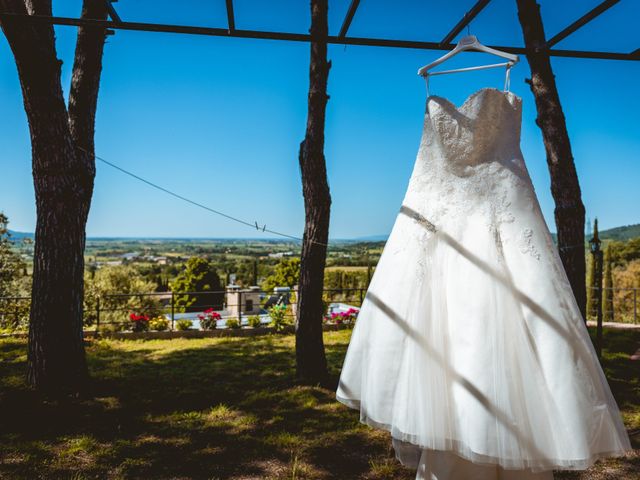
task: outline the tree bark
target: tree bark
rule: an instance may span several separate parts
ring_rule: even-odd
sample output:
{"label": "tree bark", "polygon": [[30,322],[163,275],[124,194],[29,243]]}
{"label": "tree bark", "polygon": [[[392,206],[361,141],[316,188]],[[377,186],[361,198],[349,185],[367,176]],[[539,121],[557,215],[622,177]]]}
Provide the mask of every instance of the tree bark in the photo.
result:
{"label": "tree bark", "polygon": [[[30,316],[28,362],[28,381],[35,388],[48,394],[80,393],[85,389],[88,377],[83,340],[83,288],[85,229],[93,187],[95,164],[92,154],[93,144],[93,124],[100,72],[100,67],[90,71],[96,60],[93,56],[99,52],[98,59],[101,64],[104,29],[83,30],[79,33],[70,99],[72,115],[68,112],[64,102],[60,78],[61,62],[56,55],[53,25],[18,19],[2,20],[2,27],[14,55],[22,90],[25,110],[29,124],[32,149],[32,165],[37,209],[32,296]],[[0,0],[0,8],[12,13],[51,15],[51,1]],[[83,15],[93,14],[100,8],[84,6]],[[88,155],[75,146],[92,149]],[[93,18],[106,18],[106,12],[99,14]]]}
{"label": "tree bark", "polygon": [[[68,107],[69,122],[71,134],[76,146],[81,147],[80,154],[84,154],[94,177],[95,175],[94,141],[95,125],[95,118],[102,67],[102,63],[106,33],[105,29],[100,27],[79,27],[75,53]],[[102,20],[107,20],[107,12],[104,2],[93,0],[83,0],[83,4],[81,17]],[[89,195],[89,203],[92,195]]]}
{"label": "tree bark", "polygon": [[585,211],[581,198],[581,193],[564,116],[548,52],[544,47],[546,40],[539,4],[534,0],[517,0],[518,13],[526,47],[528,51],[527,56],[531,71],[531,79],[527,80],[534,96],[538,115],[536,121],[542,132],[551,180],[551,189],[555,204],[555,218],[558,236],[558,245],[560,256],[582,315],[586,322],[586,304],[584,236]]}
{"label": "tree bark", "polygon": [[299,157],[305,206],[305,222],[301,258],[296,325],[296,355],[297,375],[300,381],[315,384],[324,382],[327,377],[327,368],[323,340],[322,322],[324,314],[322,296],[329,226],[331,200],[326,171],[324,152],[324,135],[326,104],[329,97],[326,92],[330,64],[327,60],[328,8],[328,0],[311,0],[311,45],[307,123],[305,138],[300,147]]}

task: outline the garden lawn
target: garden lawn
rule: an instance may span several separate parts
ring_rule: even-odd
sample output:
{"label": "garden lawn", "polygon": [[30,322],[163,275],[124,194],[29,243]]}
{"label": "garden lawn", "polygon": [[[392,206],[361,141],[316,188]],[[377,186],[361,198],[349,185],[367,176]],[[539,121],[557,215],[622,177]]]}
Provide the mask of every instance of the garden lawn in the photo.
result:
{"label": "garden lawn", "polygon": [[[0,339],[0,479],[64,478],[73,480],[124,478],[168,479],[413,479],[416,474],[399,466],[392,452],[389,435],[358,423],[358,413],[335,402],[334,390],[296,385],[294,379],[295,360],[293,335],[258,337],[129,341],[99,340],[88,342],[87,352],[92,378],[93,399],[46,403],[25,387],[26,341],[21,339]],[[640,364],[628,359],[640,344],[640,331],[606,331],[605,370],[629,429],[640,429]],[[588,472],[556,474],[556,478],[587,479],[637,479],[640,463],[637,451],[630,456],[599,463]],[[350,335],[348,330],[324,333],[328,360],[332,378],[337,380]]]}

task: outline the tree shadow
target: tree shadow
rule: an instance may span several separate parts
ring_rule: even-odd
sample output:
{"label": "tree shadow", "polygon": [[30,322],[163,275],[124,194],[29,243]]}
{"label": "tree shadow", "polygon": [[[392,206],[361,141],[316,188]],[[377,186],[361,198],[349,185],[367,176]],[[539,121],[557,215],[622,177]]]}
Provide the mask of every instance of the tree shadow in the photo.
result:
{"label": "tree shadow", "polygon": [[[3,385],[4,394],[0,398],[0,442],[4,447],[0,455],[0,477],[17,478],[107,478],[183,478],[187,479],[312,478],[383,478],[410,479],[415,475],[394,465],[382,477],[372,474],[372,459],[394,464],[388,437],[370,431],[353,418],[352,413],[335,402],[334,390],[297,385],[295,379],[295,360],[292,337],[273,337],[183,341],[179,348],[159,348],[172,342],[95,342],[88,348],[88,359],[93,381],[93,399],[45,403],[23,385]],[[347,340],[326,346],[331,370],[336,372],[341,364],[347,344]],[[16,362],[13,368],[23,370],[24,362]],[[23,343],[14,345],[16,352],[25,348]]]}

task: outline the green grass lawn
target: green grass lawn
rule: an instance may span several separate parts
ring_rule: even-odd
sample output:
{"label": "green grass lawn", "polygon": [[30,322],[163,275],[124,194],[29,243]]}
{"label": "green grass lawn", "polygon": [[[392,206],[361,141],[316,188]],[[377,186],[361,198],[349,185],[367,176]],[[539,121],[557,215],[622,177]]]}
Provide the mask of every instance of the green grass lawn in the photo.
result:
{"label": "green grass lawn", "polygon": [[[66,478],[79,480],[92,478],[191,479],[413,479],[416,474],[397,465],[388,434],[360,425],[357,413],[335,402],[333,390],[294,384],[294,337],[289,335],[248,338],[227,338],[132,341],[99,340],[90,343],[87,350],[93,382],[92,400],[70,400],[60,403],[41,402],[23,383],[27,347],[23,339],[0,339],[0,479]],[[640,332],[607,331],[604,367],[629,429],[640,429],[640,367],[628,359],[640,342]],[[586,473],[557,473],[557,478],[632,479],[640,465],[637,454],[626,458],[602,462]],[[325,333],[328,360],[333,378],[337,379],[351,332],[347,331]]]}

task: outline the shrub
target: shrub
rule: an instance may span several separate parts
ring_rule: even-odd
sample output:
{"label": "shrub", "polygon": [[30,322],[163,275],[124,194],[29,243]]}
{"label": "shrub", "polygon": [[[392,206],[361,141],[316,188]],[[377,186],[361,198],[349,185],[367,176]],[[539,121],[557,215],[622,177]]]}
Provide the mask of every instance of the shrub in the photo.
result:
{"label": "shrub", "polygon": [[124,322],[127,328],[130,326],[129,319],[123,312],[130,312],[143,313],[150,317],[159,316],[163,311],[160,301],[160,297],[156,295],[149,295],[140,292],[152,292],[155,288],[155,283],[149,282],[135,266],[127,265],[119,265],[117,266],[106,266],[97,270],[92,274],[87,271],[85,275],[85,293],[84,297],[86,324],[95,324],[97,315],[97,297],[100,297],[100,324],[106,324],[112,322]]}
{"label": "shrub", "polygon": [[261,327],[262,323],[260,318],[257,314],[252,316],[248,317],[248,323],[250,327],[257,328]]}
{"label": "shrub", "polygon": [[297,285],[299,281],[300,265],[300,258],[294,257],[290,258],[282,258],[273,270],[272,274],[266,277],[262,283],[261,287],[263,291],[272,292],[274,287],[283,286],[288,286],[293,289],[294,285]]}
{"label": "shrub", "polygon": [[221,315],[212,308],[209,308],[202,313],[197,315],[200,322],[201,328],[204,330],[212,330],[217,328],[217,321],[221,319]]}
{"label": "shrub", "polygon": [[130,322],[111,322],[107,323],[100,323],[99,330],[103,333],[115,333],[125,331],[128,329]]}
{"label": "shrub", "polygon": [[149,325],[149,326],[151,330],[160,331],[165,331],[169,329],[170,321],[161,315],[150,320]]}
{"label": "shrub", "polygon": [[144,332],[149,330],[149,317],[143,314],[139,315],[134,313],[130,313],[129,317],[131,324],[131,330],[134,332]]}
{"label": "shrub", "polygon": [[187,261],[182,272],[180,272],[172,283],[172,289],[175,293],[174,300],[175,305],[180,311],[195,312],[201,311],[200,305],[209,305],[219,310],[222,309],[224,298],[224,288],[215,268],[206,258],[197,257],[193,256]]}
{"label": "shrub", "polygon": [[[30,299],[25,300],[21,299],[9,298],[0,298],[0,328],[7,333],[11,333],[19,331],[27,331],[28,329],[30,303]],[[0,260],[0,276],[3,274],[2,269],[4,268]]]}
{"label": "shrub", "polygon": [[231,318],[226,319],[225,324],[227,328],[234,329],[238,329],[242,327],[238,318],[233,317]]}
{"label": "shrub", "polygon": [[193,326],[193,322],[191,320],[187,319],[181,319],[176,322],[176,329],[180,331],[184,331],[189,330]]}
{"label": "shrub", "polygon": [[286,305],[275,305],[269,309],[269,315],[271,319],[270,326],[274,328],[276,332],[281,332],[288,323],[286,319]]}

